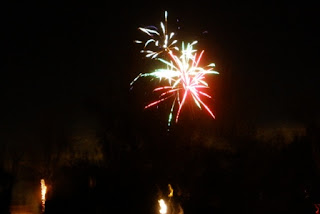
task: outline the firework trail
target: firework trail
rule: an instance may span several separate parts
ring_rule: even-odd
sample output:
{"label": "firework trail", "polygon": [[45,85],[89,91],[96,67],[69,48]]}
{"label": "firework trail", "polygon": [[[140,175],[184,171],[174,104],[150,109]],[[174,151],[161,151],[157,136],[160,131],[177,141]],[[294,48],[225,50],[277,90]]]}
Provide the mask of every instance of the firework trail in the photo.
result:
{"label": "firework trail", "polygon": [[[215,64],[212,63],[204,67],[199,66],[204,52],[204,49],[198,54],[197,50],[193,48],[197,41],[188,44],[185,47],[184,42],[181,42],[181,50],[175,46],[176,40],[172,41],[169,46],[167,46],[168,42],[167,38],[172,38],[170,37],[164,36],[163,44],[164,44],[162,51],[167,53],[169,60],[158,57],[160,52],[155,52],[151,50],[143,51],[149,53],[145,56],[159,61],[167,67],[159,68],[149,73],[141,73],[130,83],[131,87],[140,77],[152,77],[160,80],[158,81],[167,83],[155,88],[152,92],[160,93],[159,98],[153,102],[145,106],[145,109],[156,105],[170,98],[173,99],[168,119],[168,126],[170,126],[175,111],[176,109],[175,121],[177,124],[182,109],[185,104],[188,97],[192,97],[193,101],[200,109],[204,108],[214,119],[215,117],[212,111],[203,100],[203,97],[212,98],[209,94],[204,91],[210,87],[205,80],[206,74],[218,74],[218,72],[213,70]],[[143,31],[150,35],[158,31],[152,31],[145,28]],[[167,35],[166,27],[162,23],[163,35]],[[155,41],[157,45],[159,40],[154,40],[150,39],[145,44],[145,48],[151,41]],[[165,19],[167,22],[167,13],[165,13]]]}

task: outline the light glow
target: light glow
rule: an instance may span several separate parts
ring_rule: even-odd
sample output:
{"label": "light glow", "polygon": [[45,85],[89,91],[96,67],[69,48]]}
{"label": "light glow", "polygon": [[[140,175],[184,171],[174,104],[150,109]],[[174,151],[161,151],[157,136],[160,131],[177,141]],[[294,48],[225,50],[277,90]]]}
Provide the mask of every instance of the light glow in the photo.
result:
{"label": "light glow", "polygon": [[162,214],[166,214],[167,212],[167,206],[164,200],[163,199],[159,199],[161,200],[158,200],[160,208],[159,213]]}

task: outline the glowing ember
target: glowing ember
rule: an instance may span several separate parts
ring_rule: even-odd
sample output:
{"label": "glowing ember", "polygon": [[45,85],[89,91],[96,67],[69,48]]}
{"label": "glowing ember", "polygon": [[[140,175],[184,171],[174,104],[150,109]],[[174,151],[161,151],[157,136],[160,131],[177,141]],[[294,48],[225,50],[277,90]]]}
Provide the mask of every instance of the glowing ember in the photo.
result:
{"label": "glowing ember", "polygon": [[41,179],[41,202],[42,212],[44,212],[45,208],[46,194],[47,190],[47,186],[45,184],[45,180],[43,179]]}
{"label": "glowing ember", "polygon": [[160,208],[159,212],[161,213],[159,214],[166,214],[167,212],[167,206],[164,200],[163,199],[159,199],[161,200],[158,200]]}

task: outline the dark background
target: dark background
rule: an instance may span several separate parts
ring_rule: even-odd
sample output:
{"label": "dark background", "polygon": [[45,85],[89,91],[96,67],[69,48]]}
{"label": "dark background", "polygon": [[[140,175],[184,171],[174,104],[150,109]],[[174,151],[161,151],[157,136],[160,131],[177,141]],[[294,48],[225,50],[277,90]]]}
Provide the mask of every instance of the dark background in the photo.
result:
{"label": "dark background", "polygon": [[[86,159],[75,165],[51,166],[52,185],[65,190],[67,185],[59,181],[59,173],[70,172],[63,180],[96,177],[94,190],[84,188],[85,184],[75,184],[74,192],[80,192],[75,200],[72,193],[53,193],[46,212],[65,209],[70,213],[77,210],[66,203],[84,201],[78,210],[91,210],[86,213],[104,213],[106,201],[111,199],[113,213],[133,211],[135,205],[136,213],[149,213],[160,189],[166,191],[168,182],[181,189],[179,199],[186,213],[230,213],[234,212],[255,213],[304,213],[315,213],[313,204],[317,202],[318,151],[319,135],[319,94],[318,61],[319,56],[318,9],[316,3],[283,1],[249,2],[234,1],[158,2],[65,2],[1,2],[1,67],[0,90],[1,99],[0,116],[0,136],[1,140],[3,185],[2,197],[7,201],[3,207],[11,203],[10,190],[17,179],[16,169],[6,167],[8,161],[19,168],[26,162],[34,166],[32,179],[47,175],[36,170],[50,155],[65,151],[71,143],[69,137],[82,136],[88,131],[93,132],[101,145],[104,156],[103,163],[96,165]],[[145,73],[156,66],[139,54],[142,47],[132,41],[144,37],[137,27],[152,25],[158,26],[163,19],[165,9],[168,11],[169,29],[176,32],[178,38],[187,42],[199,40],[198,48],[205,50],[204,62],[214,62],[220,74],[212,76],[209,82],[212,90],[213,99],[208,102],[215,114],[216,120],[194,106],[186,107],[179,122],[167,130],[168,103],[148,110],[142,108],[155,98],[152,90],[155,83],[147,79],[139,79],[131,89],[129,84],[140,72]],[[287,143],[280,141],[264,144],[254,139],[256,128],[267,126],[273,128],[284,127],[288,125],[302,127],[306,134]],[[203,139],[211,139],[216,146],[202,147]],[[86,191],[93,191],[90,196]]]}

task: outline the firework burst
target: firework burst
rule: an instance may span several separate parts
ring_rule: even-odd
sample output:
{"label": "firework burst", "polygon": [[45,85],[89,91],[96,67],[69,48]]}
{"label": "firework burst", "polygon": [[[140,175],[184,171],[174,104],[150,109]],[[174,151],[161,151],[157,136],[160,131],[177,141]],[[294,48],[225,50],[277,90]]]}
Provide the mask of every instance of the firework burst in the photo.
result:
{"label": "firework burst", "polygon": [[[195,104],[201,109],[204,108],[214,119],[215,117],[212,111],[203,100],[204,97],[211,98],[211,96],[206,91],[209,87],[205,79],[208,74],[218,74],[218,72],[213,70],[215,64],[211,63],[204,67],[201,67],[201,61],[204,51],[203,49],[200,53],[193,47],[198,42],[196,41],[185,44],[181,41],[181,49],[173,45],[178,41],[175,40],[170,43],[168,43],[172,37],[168,37],[166,25],[161,23],[163,36],[162,51],[158,52],[150,50],[144,50],[141,52],[147,52],[146,56],[159,61],[166,66],[157,69],[149,73],[141,73],[130,83],[131,87],[140,77],[152,77],[159,80],[159,82],[166,82],[160,86],[156,88],[152,91],[160,94],[158,99],[145,106],[145,109],[155,106],[169,99],[173,100],[171,106],[168,118],[168,125],[169,127],[174,116],[177,124],[182,109],[186,102],[188,97],[191,97]],[[141,30],[151,36],[156,35],[161,35],[157,32],[147,28],[144,28],[139,30]],[[155,42],[157,47],[159,44],[159,40],[150,39],[145,43],[144,47],[147,47],[150,42]],[[158,57],[160,53],[165,51],[169,60]],[[167,23],[167,13],[165,13],[165,23]]]}

